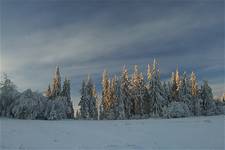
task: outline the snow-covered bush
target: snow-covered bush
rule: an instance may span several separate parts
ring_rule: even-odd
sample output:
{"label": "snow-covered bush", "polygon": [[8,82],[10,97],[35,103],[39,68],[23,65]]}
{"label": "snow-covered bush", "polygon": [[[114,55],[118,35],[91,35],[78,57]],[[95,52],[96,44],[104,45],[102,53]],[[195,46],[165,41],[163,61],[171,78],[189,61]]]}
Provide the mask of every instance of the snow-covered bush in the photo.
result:
{"label": "snow-covered bush", "polygon": [[0,83],[0,116],[11,117],[12,117],[11,111],[13,106],[13,104],[17,98],[18,98],[20,94],[16,89],[16,87],[10,79],[9,80],[6,74],[5,74],[2,81]]}
{"label": "snow-covered bush", "polygon": [[190,116],[190,111],[187,105],[188,104],[186,104],[182,102],[172,102],[167,106],[169,107],[164,107],[164,117],[170,118],[174,118],[185,117]]}
{"label": "snow-covered bush", "polygon": [[45,107],[47,100],[42,94],[36,92],[32,92],[29,88],[28,90],[24,91],[20,96],[15,102],[12,109],[12,113],[13,117],[20,119],[44,119],[44,113]]}
{"label": "snow-covered bush", "polygon": [[215,114],[220,115],[221,114],[225,114],[225,103],[223,101],[219,100],[215,100],[216,107],[216,111]]}
{"label": "snow-covered bush", "polygon": [[54,99],[48,100],[47,105],[45,112],[45,116],[47,120],[59,120],[64,119],[73,118],[73,110],[71,101],[68,101],[66,97],[61,97],[59,96]]}

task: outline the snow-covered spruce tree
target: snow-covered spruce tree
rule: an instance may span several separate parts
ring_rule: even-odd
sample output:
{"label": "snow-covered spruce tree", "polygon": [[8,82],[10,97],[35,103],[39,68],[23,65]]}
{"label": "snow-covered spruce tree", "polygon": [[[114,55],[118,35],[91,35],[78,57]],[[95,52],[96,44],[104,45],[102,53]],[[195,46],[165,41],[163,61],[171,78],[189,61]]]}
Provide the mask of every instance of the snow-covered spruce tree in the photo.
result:
{"label": "snow-covered spruce tree", "polygon": [[11,117],[12,117],[12,115],[11,111],[15,101],[20,95],[20,93],[16,90],[16,86],[14,84],[8,77],[5,73],[3,76],[3,78],[0,83],[0,116]]}
{"label": "snow-covered spruce tree", "polygon": [[[56,70],[54,76],[52,86],[52,90],[49,84],[49,86],[45,93],[45,95],[48,99],[48,105],[45,112],[46,116],[46,119],[65,119],[70,118],[68,119],[74,118],[74,114],[73,105],[71,99],[70,90],[70,80],[69,80],[66,78],[65,78],[62,89],[61,88],[61,78],[59,68],[57,65]],[[60,107],[60,103],[62,106],[58,110],[54,110],[59,107]],[[67,117],[64,117],[64,112],[66,113],[65,116]],[[57,102],[61,100],[64,102]],[[56,100],[58,101],[54,102],[52,101]],[[62,112],[58,111],[60,110],[64,111]],[[56,114],[56,113],[60,113],[61,114]],[[53,116],[54,114],[55,116],[55,117]]]}
{"label": "snow-covered spruce tree", "polygon": [[168,105],[170,101],[170,82],[166,83],[167,82],[163,82],[163,96],[165,100],[163,105],[168,106]]}
{"label": "snow-covered spruce tree", "polygon": [[63,83],[63,88],[62,89],[61,96],[67,97],[66,98],[69,100],[71,100],[70,87],[70,79],[69,81],[66,77]]}
{"label": "snow-covered spruce tree", "polygon": [[202,101],[199,96],[199,91],[198,87],[197,80],[196,76],[194,72],[192,72],[191,75],[190,79],[191,91],[191,96],[192,94],[191,101],[192,108],[191,110],[193,114],[197,116],[201,115],[201,103]]}
{"label": "snow-covered spruce tree", "polygon": [[70,82],[70,80],[66,78],[65,79],[63,85],[63,90],[62,88],[61,96],[66,98],[67,109],[66,113],[67,111],[67,117],[70,118],[74,118],[74,114],[73,105],[71,99],[71,92],[70,92],[71,90],[70,85],[71,87]]}
{"label": "snow-covered spruce tree", "polygon": [[116,77],[112,78],[110,85],[110,102],[109,111],[107,115],[106,119],[112,120],[115,119],[115,107],[116,109],[115,101],[116,97],[115,99],[115,78]]}
{"label": "snow-covered spruce tree", "polygon": [[94,92],[95,94],[93,95],[96,95],[96,107],[98,116],[97,114],[97,120],[100,120],[101,108],[101,100],[100,102],[101,99],[97,93],[96,88],[95,86],[94,88]]}
{"label": "snow-covered spruce tree", "polygon": [[131,100],[130,87],[129,89],[130,85],[130,82],[128,74],[128,70],[124,67],[123,66],[123,70],[122,72],[120,84],[121,84],[121,98],[124,103],[124,107],[125,117],[126,119],[130,119],[131,117]]}
{"label": "snow-covered spruce tree", "polygon": [[81,91],[81,99],[79,103],[80,109],[80,118],[83,119],[96,119],[98,118],[97,103],[96,104],[97,99],[97,95],[94,84],[93,84],[92,80],[88,75],[88,79],[85,81],[83,81]]}
{"label": "snow-covered spruce tree", "polygon": [[136,66],[135,64],[134,68],[134,72],[131,79],[131,89],[132,103],[131,112],[133,116],[133,117],[140,118],[144,113],[144,107],[143,109],[145,98],[146,98],[145,91],[146,93],[144,78],[142,73],[139,73],[137,64]]}
{"label": "snow-covered spruce tree", "polygon": [[186,72],[184,72],[181,80],[179,93],[179,97],[180,101],[185,103],[185,105],[186,103],[190,111],[192,108],[192,103],[191,88],[190,83],[187,77]]}
{"label": "snow-covered spruce tree", "polygon": [[117,78],[115,78],[115,107],[116,105],[115,110],[115,111],[114,115],[115,113],[115,118],[120,120],[125,119],[125,111],[124,102],[122,98],[121,91],[121,83],[119,79]]}
{"label": "snow-covered spruce tree", "polygon": [[53,80],[52,87],[52,91],[51,96],[53,99],[58,96],[60,96],[61,92],[61,78],[59,68],[59,66],[57,66],[56,69]]}
{"label": "snow-covered spruce tree", "polygon": [[97,103],[97,95],[95,87],[90,76],[89,75],[86,86],[87,93],[89,100],[89,115],[90,119],[94,119],[97,120],[98,118]]}
{"label": "snow-covered spruce tree", "polygon": [[148,89],[149,97],[151,102],[150,103],[150,109],[151,107],[150,115],[154,117],[157,117],[162,116],[163,110],[163,104],[165,100],[163,96],[163,90],[160,79],[160,74],[158,66],[156,62],[156,60],[154,60],[153,65],[152,73],[151,74],[151,78],[148,82]]}
{"label": "snow-covered spruce tree", "polygon": [[87,92],[86,87],[86,83],[84,79],[82,82],[82,86],[80,90],[81,96],[81,97],[80,101],[78,105],[80,106],[80,118],[83,119],[89,119],[89,104]]}
{"label": "snow-covered spruce tree", "polygon": [[119,79],[115,76],[116,77],[112,78],[111,85],[111,103],[112,101],[110,108],[110,114],[107,119],[117,119],[122,120],[120,119],[125,119],[124,104],[123,99],[121,97],[121,84]]}
{"label": "snow-covered spruce tree", "polygon": [[112,112],[111,109],[112,104],[110,84],[110,80],[108,74],[109,73],[105,70],[104,69],[102,80],[102,102],[103,110],[100,118],[103,119],[110,119],[111,113]]}
{"label": "snow-covered spruce tree", "polygon": [[12,109],[12,113],[13,117],[20,119],[45,119],[45,112],[44,114],[46,107],[47,100],[42,94],[35,92],[33,92],[29,89],[20,94],[22,95],[18,98],[17,98],[13,105]]}
{"label": "snow-covered spruce tree", "polygon": [[202,100],[201,109],[202,114],[205,115],[211,115],[215,114],[216,110],[215,100],[213,99],[213,95],[212,90],[208,84],[208,82],[207,81],[203,81],[203,85],[201,87],[200,92],[200,96]]}
{"label": "snow-covered spruce tree", "polygon": [[177,68],[175,73],[172,72],[171,81],[171,96],[170,96],[172,101],[180,101],[180,94],[179,96],[180,92],[179,94],[180,84],[180,79],[178,67]]}

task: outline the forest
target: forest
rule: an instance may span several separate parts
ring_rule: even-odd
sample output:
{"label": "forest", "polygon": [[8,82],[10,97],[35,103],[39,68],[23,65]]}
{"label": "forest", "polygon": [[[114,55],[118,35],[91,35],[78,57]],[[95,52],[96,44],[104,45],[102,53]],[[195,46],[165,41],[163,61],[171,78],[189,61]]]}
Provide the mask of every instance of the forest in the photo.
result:
{"label": "forest", "polygon": [[177,66],[176,71],[172,73],[170,81],[161,81],[160,76],[160,70],[158,62],[154,60],[153,64],[148,64],[147,74],[146,78],[139,70],[137,65],[134,66],[134,70],[132,74],[128,74],[128,69],[124,67],[120,76],[113,76],[111,79],[107,70],[104,70],[102,77],[102,91],[97,92],[94,82],[90,76],[83,80],[80,90],[80,94],[79,109],[75,112],[71,98],[71,81],[66,78],[61,84],[61,77],[59,67],[57,67],[51,84],[44,93],[35,92],[30,89],[28,89],[21,93],[17,89],[15,84],[10,80],[6,74],[4,75],[0,85],[0,116],[5,117],[23,119],[57,120],[64,119],[100,120],[117,120],[136,119],[159,118],[174,118],[194,116],[205,116],[225,114],[225,95],[220,99],[215,99],[211,88],[207,81],[202,81],[201,85],[198,84],[197,78],[194,72],[189,75],[184,71],[181,76]]}

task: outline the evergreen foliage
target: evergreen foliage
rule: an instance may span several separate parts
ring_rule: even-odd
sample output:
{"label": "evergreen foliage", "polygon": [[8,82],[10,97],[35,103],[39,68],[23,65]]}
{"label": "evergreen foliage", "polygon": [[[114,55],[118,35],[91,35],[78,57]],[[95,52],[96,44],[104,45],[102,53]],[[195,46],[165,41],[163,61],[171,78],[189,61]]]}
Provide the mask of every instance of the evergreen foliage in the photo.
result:
{"label": "evergreen foliage", "polygon": [[[79,109],[76,113],[76,119],[89,119],[93,120],[100,119],[138,119],[152,117],[165,117],[169,118],[174,117],[184,117],[191,116],[223,114],[225,113],[225,94],[221,100],[214,100],[212,90],[207,81],[204,81],[202,85],[199,88],[197,77],[193,71],[189,77],[186,73],[180,74],[177,66],[175,73],[172,73],[171,80],[167,82],[161,82],[160,75],[159,65],[155,59],[152,65],[149,64],[147,70],[147,80],[145,80],[142,72],[140,72],[137,65],[135,65],[133,73],[129,76],[127,68],[124,67],[120,76],[116,76],[110,79],[109,74],[105,69],[102,78],[102,91],[101,96],[97,94],[96,88],[90,76],[85,80],[84,79],[80,90],[81,98],[79,104]],[[74,118],[74,114],[73,105],[71,99],[71,84],[69,79],[66,77],[62,85],[59,67],[57,66],[53,78],[52,87],[50,84],[45,92],[45,96],[29,89],[21,93],[16,90],[16,87],[6,74],[0,82],[0,116],[17,118],[22,119],[42,119],[53,120]]]}
{"label": "evergreen foliage", "polygon": [[82,82],[82,87],[80,91],[81,93],[81,99],[79,103],[80,109],[80,113],[79,118],[82,119],[98,119],[97,100],[97,95],[95,87],[89,75],[87,80]]}
{"label": "evergreen foliage", "polygon": [[[223,113],[223,107],[222,103],[216,102],[213,98],[212,91],[207,82],[204,82],[200,90],[198,85],[196,76],[194,72],[192,72],[189,78],[185,72],[181,76],[177,67],[176,71],[172,75],[170,82],[162,82],[160,79],[160,74],[159,65],[155,59],[152,65],[148,64],[147,73],[147,80],[144,79],[143,73],[139,71],[137,65],[134,66],[134,70],[130,78],[126,67],[123,68],[121,75],[119,78],[115,76],[110,80],[108,72],[104,69],[102,80],[102,99],[97,112],[99,113],[100,119],[136,119],[152,117],[184,117],[194,115],[208,115],[219,114]],[[80,103],[82,103],[80,110],[81,118],[89,118],[88,112],[88,108],[90,100],[85,97],[83,92],[81,92],[81,99]],[[85,85],[83,81],[82,88],[83,90]]]}

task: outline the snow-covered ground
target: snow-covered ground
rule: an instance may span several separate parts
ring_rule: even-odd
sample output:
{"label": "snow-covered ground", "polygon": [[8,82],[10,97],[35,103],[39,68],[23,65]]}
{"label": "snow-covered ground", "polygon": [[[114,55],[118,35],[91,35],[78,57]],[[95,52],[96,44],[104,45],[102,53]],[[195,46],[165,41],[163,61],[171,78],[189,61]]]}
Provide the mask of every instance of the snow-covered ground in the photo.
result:
{"label": "snow-covered ground", "polygon": [[211,117],[198,117],[190,118],[168,119],[129,120],[123,121],[114,120],[116,121],[87,121],[75,120],[53,121],[25,120],[21,120],[1,118],[0,121],[1,129],[0,143],[1,141],[1,149],[13,150],[17,149],[22,150],[73,150],[79,149],[90,150],[131,150],[135,149],[142,150],[142,149],[149,150],[153,149],[178,150],[208,150],[206,149],[214,150],[219,149],[224,150],[224,124],[225,116],[213,116]]}

